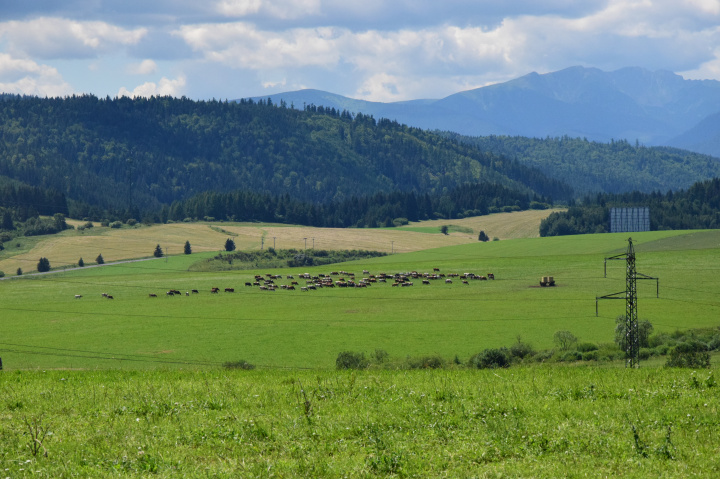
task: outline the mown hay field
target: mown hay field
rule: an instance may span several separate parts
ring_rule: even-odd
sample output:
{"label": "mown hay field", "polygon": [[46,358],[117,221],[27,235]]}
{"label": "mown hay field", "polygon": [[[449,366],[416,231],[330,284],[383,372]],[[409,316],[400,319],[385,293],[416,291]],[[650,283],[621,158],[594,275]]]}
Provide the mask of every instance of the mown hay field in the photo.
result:
{"label": "mown hay field", "polygon": [[[0,269],[10,276],[20,268],[26,273],[35,270],[40,257],[48,258],[53,268],[75,266],[81,257],[86,264],[92,264],[100,253],[106,262],[150,257],[158,243],[168,255],[182,254],[185,242],[189,241],[194,252],[221,251],[227,238],[233,239],[238,250],[253,251],[273,246],[284,249],[301,249],[314,247],[318,249],[361,249],[398,253],[477,242],[479,232],[483,230],[492,237],[506,239],[538,237],[539,222],[550,214],[549,210],[531,210],[522,212],[504,213],[458,220],[437,220],[418,223],[396,229],[318,228],[255,223],[182,223],[115,229],[95,224],[93,228],[67,231],[61,234],[21,240],[32,244],[17,251],[12,241],[0,255]],[[452,232],[448,235],[440,234],[440,227],[445,224],[461,226],[465,232]],[[86,222],[69,219],[68,223],[77,228]]]}
{"label": "mown hay field", "polygon": [[[2,281],[0,287],[3,303],[3,359],[6,368],[142,368],[162,366],[218,366],[227,361],[245,360],[262,367],[333,368],[338,352],[386,350],[392,357],[435,355],[464,362],[480,350],[512,345],[519,337],[539,349],[552,349],[554,332],[567,329],[582,341],[612,342],[616,317],[626,313],[623,301],[600,301],[596,317],[596,297],[625,290],[625,264],[611,260],[604,278],[604,259],[627,249],[627,233],[568,237],[516,239],[443,247],[329,266],[267,271],[189,272],[190,265],[210,253],[173,256],[169,258]],[[639,318],[650,320],[658,331],[717,326],[720,306],[716,300],[720,230],[691,232],[655,232],[634,234],[638,272],[660,278],[660,294],[657,298],[655,281],[638,282]],[[312,291],[262,291],[256,286],[244,286],[258,274],[283,274],[277,284],[290,284],[287,275],[307,272],[314,275],[343,270],[362,276],[363,269],[371,273],[432,272],[435,267],[443,274],[494,273],[496,280],[471,280],[464,284],[456,277],[451,285],[436,279],[426,285],[415,279],[413,287],[393,287],[389,282],[365,288],[323,288]],[[555,276],[557,287],[540,289],[538,281],[544,275]],[[179,297],[164,294],[172,288],[184,293]],[[212,287],[220,287],[219,294],[209,293]],[[108,292],[113,300],[101,297]]]}

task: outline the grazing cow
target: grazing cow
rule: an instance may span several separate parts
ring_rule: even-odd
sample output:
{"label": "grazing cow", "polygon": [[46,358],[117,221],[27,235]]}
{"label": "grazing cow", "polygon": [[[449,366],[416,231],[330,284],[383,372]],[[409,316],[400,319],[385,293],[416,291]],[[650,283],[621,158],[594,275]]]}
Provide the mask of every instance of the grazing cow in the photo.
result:
{"label": "grazing cow", "polygon": [[234,292],[234,288],[225,288],[224,292],[225,291],[226,292],[230,292],[230,293]]}
{"label": "grazing cow", "polygon": [[189,296],[190,294],[187,290],[185,294],[187,296]]}
{"label": "grazing cow", "polygon": [[191,292],[194,293],[198,293],[200,292],[196,289],[192,289]]}
{"label": "grazing cow", "polygon": [[102,293],[102,297],[106,298],[108,297],[108,293]]}
{"label": "grazing cow", "polygon": [[422,279],[422,284],[427,285],[431,284],[430,283],[430,281],[425,279],[423,281]]}
{"label": "grazing cow", "polygon": [[252,283],[250,282],[245,282],[245,286],[248,287],[252,287]]}
{"label": "grazing cow", "polygon": [[75,295],[75,299],[79,299],[82,298],[82,295]]}
{"label": "grazing cow", "polygon": [[217,293],[219,292],[219,288],[218,287],[214,287],[211,289],[211,293]]}
{"label": "grazing cow", "polygon": [[398,282],[394,282],[391,286],[393,287],[397,287],[399,284]]}
{"label": "grazing cow", "polygon": [[108,295],[107,298],[108,299],[114,299],[112,295]]}
{"label": "grazing cow", "polygon": [[167,293],[166,291],[166,296],[174,296],[174,292],[172,291],[168,291]]}
{"label": "grazing cow", "polygon": [[462,280],[462,283],[468,285],[469,285],[469,282],[466,280]]}
{"label": "grazing cow", "polygon": [[302,292],[307,292],[308,290],[308,288],[306,287],[302,287],[300,288]]}
{"label": "grazing cow", "polygon": [[441,270],[438,268],[433,268],[433,272],[438,272]]}
{"label": "grazing cow", "polygon": [[488,279],[494,280],[495,278],[493,273],[488,273],[487,275]]}
{"label": "grazing cow", "polygon": [[445,279],[445,283],[448,284],[452,284],[452,280],[448,278],[449,279]]}
{"label": "grazing cow", "polygon": [[293,290],[297,289],[293,286],[291,285],[289,287],[288,285],[285,289],[289,290]]}
{"label": "grazing cow", "polygon": [[149,297],[154,298],[158,297],[156,296],[158,295],[154,293],[150,293],[149,296]]}

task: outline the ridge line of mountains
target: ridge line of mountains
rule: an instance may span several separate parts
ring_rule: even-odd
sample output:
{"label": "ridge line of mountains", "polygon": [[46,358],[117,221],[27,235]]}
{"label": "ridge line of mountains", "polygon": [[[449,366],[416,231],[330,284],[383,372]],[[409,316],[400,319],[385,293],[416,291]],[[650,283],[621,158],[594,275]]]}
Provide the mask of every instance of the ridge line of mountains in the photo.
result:
{"label": "ridge line of mountains", "polygon": [[577,66],[545,74],[532,73],[506,82],[457,93],[441,99],[428,99],[386,103],[358,100],[327,92],[311,89],[267,95],[275,104],[283,101],[298,108],[311,104],[390,119],[411,126],[429,130],[448,131],[467,136],[520,136],[533,138],[562,137],[579,138],[600,142],[623,140],[648,146],[670,146],[720,158],[720,82],[713,80],[687,80],[669,71],[649,71],[635,66],[606,73],[598,69]]}

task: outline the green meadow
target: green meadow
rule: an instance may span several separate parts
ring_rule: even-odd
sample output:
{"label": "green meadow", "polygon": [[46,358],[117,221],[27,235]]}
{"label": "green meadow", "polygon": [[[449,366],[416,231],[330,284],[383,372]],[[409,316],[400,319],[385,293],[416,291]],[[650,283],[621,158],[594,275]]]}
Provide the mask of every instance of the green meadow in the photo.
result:
{"label": "green meadow", "polygon": [[[0,282],[3,330],[0,348],[5,369],[109,368],[216,367],[228,361],[245,360],[259,367],[333,369],[338,352],[386,350],[392,358],[437,354],[449,361],[457,356],[462,362],[483,349],[510,346],[519,338],[539,349],[552,349],[554,332],[567,329],[582,341],[612,343],[615,319],[625,313],[623,301],[599,301],[597,317],[595,297],[625,290],[625,262],[608,260],[606,278],[604,258],[626,252],[628,234],[605,234],[568,237],[514,239],[439,248],[317,268],[219,272],[189,272],[191,264],[215,253],[200,253],[51,274],[7,279]],[[659,298],[656,293],[656,280],[638,281],[638,318],[650,320],[657,332],[718,326],[720,304],[717,300],[719,264],[720,230],[633,233],[637,272],[659,278]],[[445,283],[437,279],[424,286],[418,278],[410,288],[378,283],[367,288],[325,288],[312,291],[265,291],[243,285],[257,274],[292,274],[302,287],[298,273],[325,274],[339,270],[354,272],[359,280],[363,273],[432,272],[435,267],[442,273],[494,273],[496,280]],[[557,287],[539,288],[540,276],[555,276]],[[200,293],[170,297],[164,294],[170,289]],[[220,294],[210,294],[211,287],[220,287]],[[235,293],[223,293],[224,288],[234,288]],[[276,283],[289,284],[289,278]]]}
{"label": "green meadow", "polygon": [[[242,477],[717,477],[720,472],[720,391],[712,370],[662,368],[660,360],[641,361],[640,369],[624,369],[621,362],[531,363],[500,370],[476,370],[453,365],[486,348],[509,346],[520,338],[538,349],[552,348],[555,331],[570,330],[582,342],[611,343],[616,317],[624,314],[624,301],[600,301],[595,315],[595,297],[625,290],[625,261],[604,261],[627,250],[627,233],[568,237],[513,239],[431,249],[317,268],[218,272],[190,272],[193,264],[217,253],[207,252],[33,276],[25,275],[0,281],[2,335],[0,339],[0,476],[5,477]],[[659,298],[654,280],[638,281],[638,312],[660,332],[718,326],[717,286],[720,231],[633,233],[637,272],[659,278]],[[243,285],[259,274],[293,275],[302,286],[299,273],[324,274],[340,270],[357,273],[431,272],[435,267],[445,274],[494,273],[496,280],[414,282],[411,288],[378,283],[366,288],[325,288],[312,291],[266,291]],[[392,358],[438,354],[450,363],[446,369],[336,371],[335,359],[341,351],[371,352],[385,349]],[[244,360],[257,366],[256,370],[224,369],[222,363]],[[539,288],[540,276],[554,275],[557,287]],[[182,291],[181,296],[165,296],[170,288]]]}

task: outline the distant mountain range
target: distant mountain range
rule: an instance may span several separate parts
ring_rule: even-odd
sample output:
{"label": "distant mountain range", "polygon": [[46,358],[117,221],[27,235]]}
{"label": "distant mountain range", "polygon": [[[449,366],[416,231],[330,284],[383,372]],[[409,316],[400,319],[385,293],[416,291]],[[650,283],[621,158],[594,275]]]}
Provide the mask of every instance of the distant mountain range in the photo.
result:
{"label": "distant mountain range", "polygon": [[669,71],[650,71],[640,68],[626,68],[611,72],[577,66],[546,74],[532,73],[510,81],[454,94],[442,99],[385,103],[357,100],[317,90],[305,90],[269,95],[274,103],[284,102],[299,109],[310,104],[385,118],[423,129],[449,131],[469,136],[505,135],[542,138],[567,136],[602,142],[624,140],[649,146],[671,146],[720,157],[720,82],[713,80],[687,80]]}

